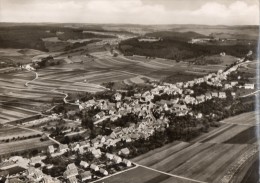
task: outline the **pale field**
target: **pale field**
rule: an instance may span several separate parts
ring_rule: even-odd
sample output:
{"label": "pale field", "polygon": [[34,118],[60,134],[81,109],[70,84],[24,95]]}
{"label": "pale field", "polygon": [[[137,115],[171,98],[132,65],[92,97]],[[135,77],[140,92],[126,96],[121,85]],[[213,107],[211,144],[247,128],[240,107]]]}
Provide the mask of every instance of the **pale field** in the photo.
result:
{"label": "pale field", "polygon": [[53,145],[53,142],[49,140],[47,141],[40,141],[40,138],[33,138],[31,139],[23,140],[6,143],[0,144],[0,155],[12,153],[14,152],[18,152],[26,150],[41,148],[46,147],[50,145]]}
{"label": "pale field", "polygon": [[40,134],[38,133],[30,130],[22,129],[21,129],[17,127],[5,127],[7,126],[0,128],[0,140],[8,139],[12,139],[13,137],[17,138],[18,137],[23,137],[23,136],[25,137],[33,135]]}

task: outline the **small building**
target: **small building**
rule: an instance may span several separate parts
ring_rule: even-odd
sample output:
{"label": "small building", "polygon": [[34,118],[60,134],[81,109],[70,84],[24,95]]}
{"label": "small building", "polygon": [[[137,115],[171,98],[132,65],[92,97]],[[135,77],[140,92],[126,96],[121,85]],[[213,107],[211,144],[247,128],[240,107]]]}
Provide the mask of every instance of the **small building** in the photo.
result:
{"label": "small building", "polygon": [[254,89],[254,84],[245,84],[244,87],[246,89]]}
{"label": "small building", "polygon": [[68,151],[69,149],[67,144],[60,144],[59,147],[59,152],[64,153]]}
{"label": "small building", "polygon": [[93,154],[95,158],[100,158],[102,153],[101,153],[100,149],[94,149],[91,153]]}
{"label": "small building", "polygon": [[236,86],[238,83],[238,81],[232,81],[231,84],[231,86]]}
{"label": "small building", "polygon": [[203,113],[197,113],[199,114],[195,115],[196,119],[201,119],[203,115],[201,114]]}
{"label": "small building", "polygon": [[115,155],[113,159],[113,161],[117,164],[121,163],[122,162],[122,158],[118,156]]}
{"label": "small building", "polygon": [[54,147],[55,146],[51,145],[49,146],[48,147],[47,152],[50,154],[54,153],[55,149],[54,151]]}
{"label": "small building", "polygon": [[115,93],[114,97],[116,101],[120,101],[122,99],[122,95],[119,93]]}
{"label": "small building", "polygon": [[201,96],[196,96],[196,98],[199,104],[200,103],[201,103],[205,101],[205,95],[199,95]]}
{"label": "small building", "polygon": [[92,169],[94,171],[99,171],[99,167],[97,165],[93,164],[90,165],[90,169]]}
{"label": "small building", "polygon": [[231,92],[232,97],[235,98],[236,97],[236,93],[235,92]]}
{"label": "small building", "polygon": [[78,183],[77,178],[74,176],[68,178],[68,183]]}
{"label": "small building", "polygon": [[63,174],[64,178],[68,179],[72,177],[74,177],[78,175],[78,171],[76,165],[73,163],[72,163],[68,165],[66,170]]}
{"label": "small building", "polygon": [[101,167],[99,171],[101,171],[99,172],[106,176],[108,175],[108,174],[107,170],[106,170],[102,168]]}
{"label": "small building", "polygon": [[206,93],[205,95],[205,99],[208,100],[212,99],[212,95],[210,93]]}
{"label": "small building", "polygon": [[211,93],[212,97],[218,97],[218,93],[217,92],[213,92]]}
{"label": "small building", "polygon": [[225,84],[224,87],[225,89],[229,89],[233,87],[232,86],[231,84]]}
{"label": "small building", "polygon": [[81,167],[85,168],[89,167],[89,164],[86,162],[85,161],[81,161],[80,164]]}
{"label": "small building", "polygon": [[128,159],[123,159],[122,163],[126,166],[129,167],[132,165],[131,161],[127,160]]}
{"label": "small building", "polygon": [[82,182],[84,182],[84,181],[92,179],[92,175],[90,171],[86,171],[82,173],[81,172],[80,177]]}
{"label": "small building", "polygon": [[113,160],[114,156],[113,154],[107,153],[106,154],[107,159],[112,160]]}
{"label": "small building", "polygon": [[128,148],[124,148],[119,151],[119,155],[123,155],[126,156],[130,154],[130,150]]}
{"label": "small building", "polygon": [[226,93],[224,92],[219,92],[219,98],[224,99],[226,98]]}
{"label": "small building", "polygon": [[105,115],[106,114],[102,111],[100,112],[95,115],[95,119],[97,120],[103,118]]}

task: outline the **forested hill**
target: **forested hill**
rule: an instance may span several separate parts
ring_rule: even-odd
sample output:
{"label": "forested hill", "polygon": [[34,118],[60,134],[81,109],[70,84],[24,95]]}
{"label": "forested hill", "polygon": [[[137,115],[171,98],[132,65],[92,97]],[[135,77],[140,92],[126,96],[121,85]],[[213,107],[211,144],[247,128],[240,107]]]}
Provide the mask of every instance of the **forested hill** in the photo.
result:
{"label": "forested hill", "polygon": [[119,44],[119,48],[122,53],[126,55],[141,55],[149,57],[155,57],[171,59],[178,61],[203,56],[218,55],[222,52],[224,52],[228,55],[239,57],[243,57],[251,49],[254,53],[254,59],[256,56],[257,40],[253,41],[250,40],[251,43],[249,45],[247,40],[237,40],[232,42],[226,41],[225,42],[219,41],[210,41],[206,43],[200,44],[191,44],[187,42],[193,38],[206,38],[206,36],[195,32],[154,32],[145,35],[149,37],[163,38],[159,41],[151,42],[139,41],[138,38],[135,38],[123,41]]}
{"label": "forested hill", "polygon": [[149,37],[159,37],[163,39],[171,40],[188,41],[194,38],[207,38],[209,37],[192,31],[184,32],[180,32],[164,31],[159,31],[161,32],[157,32],[147,33],[146,36]]}

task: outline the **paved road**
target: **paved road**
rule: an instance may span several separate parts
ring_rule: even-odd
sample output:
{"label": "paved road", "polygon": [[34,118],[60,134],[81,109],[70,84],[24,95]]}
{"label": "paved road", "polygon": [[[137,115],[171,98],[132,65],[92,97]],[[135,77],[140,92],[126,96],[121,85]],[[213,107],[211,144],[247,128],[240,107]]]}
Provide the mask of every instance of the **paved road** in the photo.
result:
{"label": "paved road", "polygon": [[254,95],[260,92],[260,90],[257,90],[257,91],[250,93],[239,97],[242,98],[247,97],[253,95]]}

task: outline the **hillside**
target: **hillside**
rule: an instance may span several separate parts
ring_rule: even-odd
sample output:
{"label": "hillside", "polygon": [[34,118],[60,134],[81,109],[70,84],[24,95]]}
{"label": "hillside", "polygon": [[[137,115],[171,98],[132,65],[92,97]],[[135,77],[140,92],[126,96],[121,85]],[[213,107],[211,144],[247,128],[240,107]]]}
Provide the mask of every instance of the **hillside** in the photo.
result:
{"label": "hillside", "polygon": [[137,38],[130,39],[125,41],[123,41],[119,44],[119,48],[122,53],[126,55],[141,55],[151,57],[155,57],[171,59],[179,61],[198,57],[203,56],[215,55],[224,52],[228,55],[239,57],[243,57],[249,50],[253,50],[254,54],[254,58],[256,58],[256,51],[257,45],[256,47],[257,42],[253,42],[249,46],[248,42],[235,42],[231,44],[220,44],[216,43],[204,44],[191,44],[186,41],[191,40],[189,39],[196,37],[202,37],[200,36],[206,37],[206,36],[192,32],[182,32],[184,33],[176,32],[157,32],[153,33],[147,34],[147,36],[160,37],[163,39],[161,41],[153,42],[139,42]]}
{"label": "hillside", "polygon": [[165,31],[161,31],[159,32],[147,33],[146,36],[151,37],[159,37],[163,39],[171,40],[184,41],[189,41],[190,39],[197,38],[205,38],[209,37],[192,31],[184,32],[179,32]]}

